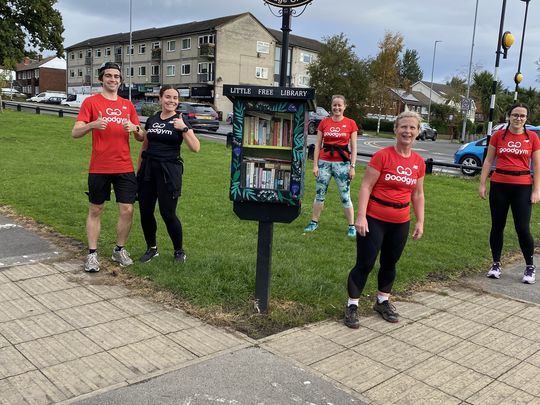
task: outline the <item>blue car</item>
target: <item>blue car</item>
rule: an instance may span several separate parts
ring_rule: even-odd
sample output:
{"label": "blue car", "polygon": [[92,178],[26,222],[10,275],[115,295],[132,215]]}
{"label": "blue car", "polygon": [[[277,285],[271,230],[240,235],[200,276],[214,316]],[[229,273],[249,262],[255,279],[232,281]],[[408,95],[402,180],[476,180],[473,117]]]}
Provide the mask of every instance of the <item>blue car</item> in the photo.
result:
{"label": "blue car", "polygon": [[[481,167],[483,162],[484,154],[487,144],[487,135],[479,140],[467,143],[463,145],[455,152],[454,159],[454,164],[461,164],[462,166],[461,170],[464,175],[473,176],[480,173],[480,170],[475,168],[468,168],[466,166]],[[527,125],[526,127],[528,131],[534,131],[540,138],[540,126],[533,126]]]}

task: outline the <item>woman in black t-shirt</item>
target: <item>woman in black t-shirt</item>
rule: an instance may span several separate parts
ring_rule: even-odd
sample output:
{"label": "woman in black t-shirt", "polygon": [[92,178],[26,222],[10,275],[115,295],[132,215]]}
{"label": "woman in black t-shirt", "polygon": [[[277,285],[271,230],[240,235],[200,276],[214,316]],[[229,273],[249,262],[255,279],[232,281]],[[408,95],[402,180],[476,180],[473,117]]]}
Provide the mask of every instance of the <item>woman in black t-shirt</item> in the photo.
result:
{"label": "woman in black t-shirt", "polygon": [[180,147],[184,141],[191,151],[196,152],[200,151],[200,143],[190,126],[183,121],[181,114],[176,113],[179,95],[177,90],[173,86],[167,85],[161,88],[159,100],[162,110],[149,117],[145,125],[144,140],[139,160],[138,181],[138,197],[142,228],[147,246],[147,250],[140,258],[140,262],[146,262],[158,255],[156,238],[157,226],[154,214],[156,202],[159,202],[159,210],[173,244],[175,261],[184,263],[187,258],[183,248],[182,224],[176,214],[176,206],[181,192],[183,168],[183,162],[180,156]]}

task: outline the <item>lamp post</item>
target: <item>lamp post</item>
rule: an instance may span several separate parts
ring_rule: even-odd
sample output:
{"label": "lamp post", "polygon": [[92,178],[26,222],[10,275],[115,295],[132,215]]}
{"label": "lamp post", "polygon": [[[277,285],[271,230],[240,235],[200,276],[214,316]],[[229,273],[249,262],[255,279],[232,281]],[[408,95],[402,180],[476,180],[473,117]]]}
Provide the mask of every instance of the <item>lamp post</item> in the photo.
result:
{"label": "lamp post", "polygon": [[[503,0],[501,14],[497,48],[494,74],[492,86],[492,92],[490,102],[489,118],[487,132],[487,145],[489,145],[492,130],[496,96],[498,71],[500,59],[500,55],[503,54],[503,58],[507,58],[507,52],[513,43],[514,39],[512,34],[508,31],[503,33],[506,5],[507,0]],[[484,151],[484,160],[487,153],[487,147]]]}
{"label": "lamp post", "polygon": [[530,0],[520,0],[525,2],[526,4],[524,18],[522,34],[518,64],[517,72],[514,77],[515,85],[514,102],[518,101],[517,100],[519,83],[523,80],[523,76],[520,70],[521,68],[522,56],[526,25],[527,20],[528,8]]}
{"label": "lamp post", "polygon": [[475,42],[475,37],[477,18],[479,0],[476,0],[476,4],[474,20],[472,37],[470,57],[468,69],[468,74],[465,103],[465,108],[462,108],[463,116],[463,121],[461,138],[461,142],[464,142],[465,138],[466,129],[466,125],[468,118],[469,112],[471,107],[471,103],[469,98],[470,96],[470,92],[471,76],[473,55]]}
{"label": "lamp post", "polygon": [[131,72],[132,66],[132,60],[131,56],[132,48],[132,0],[130,0],[129,7],[129,36],[128,65],[128,75],[129,73],[128,80],[128,98],[131,102],[132,80]]}
{"label": "lamp post", "polygon": [[430,89],[429,98],[428,113],[427,122],[429,125],[430,121],[431,105],[432,101],[432,97],[433,81],[434,73],[435,59],[436,53],[437,43],[442,42],[441,40],[437,40],[435,41],[434,42],[434,47],[432,64],[431,79]]}

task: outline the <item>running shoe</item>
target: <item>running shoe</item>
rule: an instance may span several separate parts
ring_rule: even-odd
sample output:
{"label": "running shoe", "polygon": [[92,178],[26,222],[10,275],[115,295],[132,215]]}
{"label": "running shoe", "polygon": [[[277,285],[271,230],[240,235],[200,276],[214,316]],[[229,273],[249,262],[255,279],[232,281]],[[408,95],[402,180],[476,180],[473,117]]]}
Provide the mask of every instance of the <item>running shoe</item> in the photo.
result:
{"label": "running shoe", "polygon": [[146,251],[139,259],[140,262],[144,263],[149,261],[154,257],[160,256],[159,255],[157,248],[149,247]]}
{"label": "running shoe", "polygon": [[187,257],[184,251],[182,250],[176,250],[174,253],[174,261],[180,263],[185,263],[185,262],[187,259]]}
{"label": "running shoe", "polygon": [[359,319],[357,311],[359,306],[355,305],[350,305],[346,307],[345,312],[344,324],[349,328],[358,329],[360,325]]}
{"label": "running shoe", "polygon": [[118,263],[121,267],[125,267],[129,266],[133,264],[133,260],[130,258],[129,254],[125,248],[120,249],[122,250],[117,251],[116,248],[113,248],[112,256],[111,258],[113,261]]}
{"label": "running shoe", "polygon": [[311,232],[315,231],[318,227],[318,223],[314,221],[310,221],[306,227],[304,228],[304,232]]}
{"label": "running shoe", "polygon": [[487,274],[487,277],[490,278],[498,279],[500,278],[502,269],[501,268],[501,263],[499,262],[494,262],[489,270]]}
{"label": "running shoe", "polygon": [[84,271],[89,272],[99,272],[100,270],[97,252],[87,254],[87,258],[84,267]]}
{"label": "running shoe", "polygon": [[354,225],[349,225],[348,230],[347,236],[352,238],[356,237],[356,229]]}
{"label": "running shoe", "polygon": [[397,323],[399,313],[395,312],[395,308],[387,299],[381,303],[376,299],[373,309],[381,315],[383,319],[389,322],[393,323]]}
{"label": "running shoe", "polygon": [[527,265],[525,271],[524,270],[524,275],[522,279],[522,282],[528,284],[534,284],[536,280],[535,279],[535,266],[533,265]]}

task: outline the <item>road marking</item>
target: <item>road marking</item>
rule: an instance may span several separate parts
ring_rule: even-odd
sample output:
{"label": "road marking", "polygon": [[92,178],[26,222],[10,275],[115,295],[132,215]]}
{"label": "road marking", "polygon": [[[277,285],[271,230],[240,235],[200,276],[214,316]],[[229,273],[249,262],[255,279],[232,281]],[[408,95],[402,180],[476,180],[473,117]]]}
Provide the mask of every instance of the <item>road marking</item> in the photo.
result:
{"label": "road marking", "polygon": [[17,228],[21,228],[21,226],[16,224],[1,224],[0,226],[0,230],[6,229]]}

